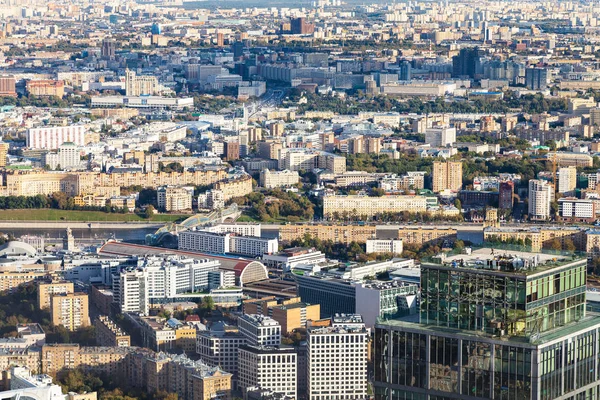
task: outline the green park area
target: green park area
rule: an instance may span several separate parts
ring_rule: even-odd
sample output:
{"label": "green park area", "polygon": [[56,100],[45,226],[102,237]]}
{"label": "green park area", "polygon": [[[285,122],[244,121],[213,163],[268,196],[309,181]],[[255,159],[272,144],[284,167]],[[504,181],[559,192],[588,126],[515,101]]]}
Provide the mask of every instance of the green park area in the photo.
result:
{"label": "green park area", "polygon": [[172,214],[156,214],[149,218],[137,214],[129,213],[108,213],[100,211],[81,211],[69,210],[47,209],[13,209],[9,210],[0,210],[0,221],[67,221],[90,222],[171,222],[184,220],[190,215]]}

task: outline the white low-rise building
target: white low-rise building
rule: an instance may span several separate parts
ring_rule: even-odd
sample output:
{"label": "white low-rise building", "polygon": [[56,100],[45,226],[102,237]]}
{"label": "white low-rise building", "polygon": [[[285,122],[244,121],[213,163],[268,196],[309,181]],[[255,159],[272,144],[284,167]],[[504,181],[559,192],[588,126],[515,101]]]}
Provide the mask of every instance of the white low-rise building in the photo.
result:
{"label": "white low-rise building", "polygon": [[403,243],[402,239],[368,239],[366,242],[366,254],[377,253],[390,253],[398,255],[403,252]]}

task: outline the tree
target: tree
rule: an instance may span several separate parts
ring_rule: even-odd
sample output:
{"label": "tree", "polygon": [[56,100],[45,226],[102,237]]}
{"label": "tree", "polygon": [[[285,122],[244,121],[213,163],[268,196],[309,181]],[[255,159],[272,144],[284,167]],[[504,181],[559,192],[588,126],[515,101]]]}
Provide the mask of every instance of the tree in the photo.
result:
{"label": "tree", "polygon": [[576,247],[572,239],[566,239],[564,242],[564,250],[566,250],[572,252],[576,251]]}
{"label": "tree", "polygon": [[148,205],[145,210],[144,215],[145,218],[147,219],[151,219],[155,213],[155,209],[154,206],[150,205]]}
{"label": "tree", "polygon": [[211,296],[207,296],[203,298],[201,307],[210,311],[214,310],[215,306],[215,304],[213,299]]}
{"label": "tree", "polygon": [[562,250],[562,246],[561,242],[557,239],[553,239],[550,244],[550,249],[557,251],[558,251]]}

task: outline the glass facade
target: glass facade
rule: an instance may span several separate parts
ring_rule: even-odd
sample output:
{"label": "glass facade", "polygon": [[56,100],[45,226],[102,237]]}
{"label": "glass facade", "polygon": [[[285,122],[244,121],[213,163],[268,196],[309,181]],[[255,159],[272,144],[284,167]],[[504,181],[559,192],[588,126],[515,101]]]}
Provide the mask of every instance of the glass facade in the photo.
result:
{"label": "glass facade", "polygon": [[586,281],[585,260],[554,265],[549,268],[525,271],[487,270],[426,265],[421,270],[422,294],[420,313],[420,324],[398,320],[376,325],[374,347],[375,398],[396,400],[495,399],[571,399],[575,400],[600,399],[600,317],[585,315],[585,289]]}
{"label": "glass facade", "polygon": [[491,334],[527,336],[534,335],[582,319],[585,315],[586,268],[584,264],[579,266],[532,276],[524,273],[510,273],[480,270],[472,268],[454,268],[439,266],[423,266],[421,273],[422,292],[421,297],[420,320],[423,324],[485,332]]}

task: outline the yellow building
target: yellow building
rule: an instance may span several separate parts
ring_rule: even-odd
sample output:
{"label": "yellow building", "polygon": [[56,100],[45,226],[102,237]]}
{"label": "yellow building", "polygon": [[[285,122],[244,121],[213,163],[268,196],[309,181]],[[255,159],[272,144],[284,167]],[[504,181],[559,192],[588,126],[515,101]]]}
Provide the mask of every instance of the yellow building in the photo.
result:
{"label": "yellow building", "polygon": [[74,293],[74,286],[73,282],[59,281],[49,283],[41,282],[38,284],[37,297],[38,308],[40,309],[49,308],[51,303],[52,296],[62,294],[70,294]]}
{"label": "yellow building", "polygon": [[214,190],[221,190],[223,194],[224,201],[228,201],[230,199],[234,197],[241,197],[253,192],[252,183],[252,177],[249,175],[245,175],[240,178],[219,182],[214,185]]}
{"label": "yellow building", "polygon": [[101,315],[94,320],[96,341],[99,346],[109,346],[126,347],[130,346],[130,336],[121,330],[119,326],[107,316]]}
{"label": "yellow building", "polygon": [[38,96],[51,96],[64,97],[64,81],[54,80],[28,80],[26,83],[26,90],[28,94]]}
{"label": "yellow building", "polygon": [[51,297],[51,311],[52,323],[57,326],[62,325],[68,330],[73,331],[90,325],[88,295],[84,293],[73,293],[67,294],[55,295]]}
{"label": "yellow building", "polygon": [[196,351],[196,341],[197,331],[194,326],[184,325],[175,329],[175,343],[177,348],[184,350],[186,354],[194,354]]}
{"label": "yellow building", "polygon": [[41,372],[40,368],[41,358],[41,353],[38,348],[30,348],[28,349],[12,349],[9,351],[4,351],[0,352],[0,371],[7,371],[12,366],[23,366],[29,369],[33,373],[37,374]]}
{"label": "yellow building", "polygon": [[20,272],[0,271],[0,292],[4,292],[6,293],[13,292],[20,286],[24,284],[45,279],[49,276],[47,272]]}
{"label": "yellow building", "polygon": [[325,218],[330,218],[337,219],[347,217],[354,217],[363,219],[368,219],[384,213],[398,213],[402,212],[421,213],[427,211],[427,198],[422,196],[408,196],[400,195],[392,196],[374,197],[354,195],[343,196],[333,195],[323,197],[323,213]]}
{"label": "yellow building", "polygon": [[462,162],[445,161],[447,162],[434,162],[432,170],[432,188],[433,192],[438,193],[445,190],[457,191],[462,189]]}
{"label": "yellow building", "polygon": [[375,238],[377,228],[373,225],[328,225],[296,224],[298,225],[289,224],[280,226],[279,231],[279,240],[288,243],[294,240],[304,238],[306,234],[323,241],[330,240],[335,243],[342,243],[347,245],[353,242],[364,243],[369,239]]}
{"label": "yellow building", "polygon": [[409,243],[421,246],[428,243],[436,243],[446,241],[454,241],[457,237],[457,230],[453,228],[421,227],[404,227],[399,229],[397,238],[402,240],[404,244]]}
{"label": "yellow building", "polygon": [[[585,251],[588,247],[593,246],[586,243],[589,237],[584,230],[576,227],[552,227],[525,229],[521,228],[498,228],[490,227],[484,229],[484,241],[492,242],[496,241],[514,243],[521,240],[525,245],[531,246],[531,251],[541,251],[542,249],[565,250],[572,244],[576,251]],[[559,246],[560,249],[554,248]]]}
{"label": "yellow building", "polygon": [[9,144],[4,142],[0,142],[0,167],[6,167],[9,148]]}
{"label": "yellow building", "polygon": [[260,314],[271,317],[278,322],[281,326],[282,333],[289,333],[300,328],[306,328],[306,322],[320,320],[320,304],[309,304],[302,302],[300,297],[276,300],[273,296],[260,299],[254,299],[248,300],[243,303],[243,309],[245,314]]}
{"label": "yellow building", "polygon": [[[138,185],[143,187],[156,188],[169,185],[211,185],[227,178],[227,173],[225,169],[201,170],[165,173],[167,172],[132,173],[128,172],[122,173],[73,172],[65,173],[35,171],[31,172],[19,171],[4,171],[3,179],[0,188],[0,196],[34,196],[40,194],[49,195],[58,191],[62,192],[69,196],[93,194],[114,196],[119,195],[118,188]],[[103,193],[100,188],[107,188]]]}

